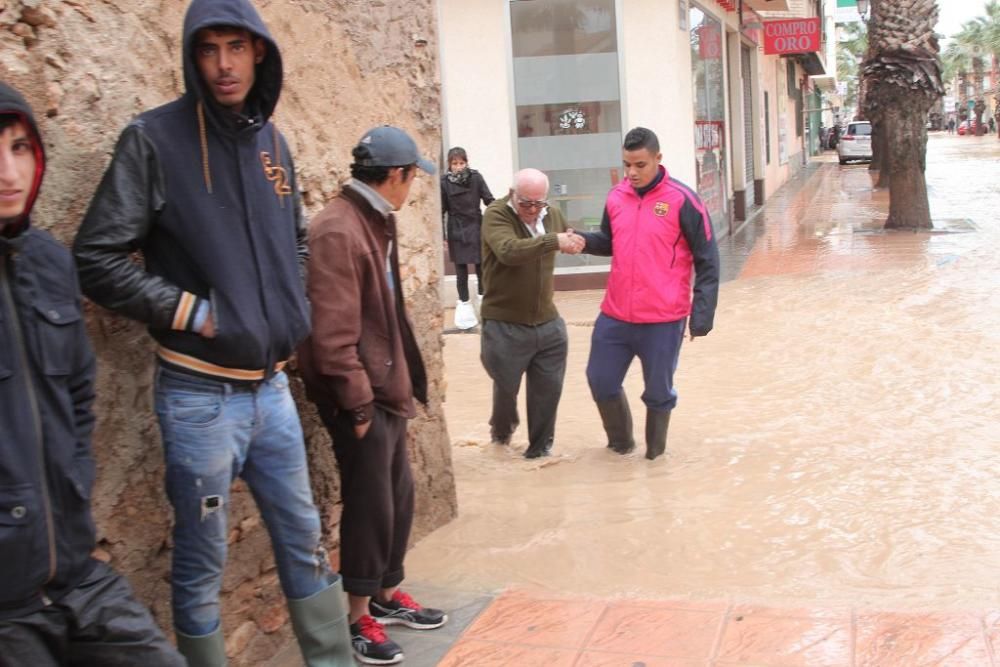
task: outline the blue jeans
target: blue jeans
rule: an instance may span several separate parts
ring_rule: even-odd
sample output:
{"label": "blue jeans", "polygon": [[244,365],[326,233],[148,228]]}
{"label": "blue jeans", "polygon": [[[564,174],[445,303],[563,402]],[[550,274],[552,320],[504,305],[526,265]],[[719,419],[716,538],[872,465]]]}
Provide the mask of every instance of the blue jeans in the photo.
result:
{"label": "blue jeans", "polygon": [[320,519],[312,499],[301,423],[284,373],[279,372],[268,381],[247,385],[211,380],[159,367],[155,379],[155,406],[160,423],[166,463],[166,490],[175,514],[172,572],[172,604],[175,629],[188,636],[201,636],[214,632],[220,624],[219,595],[227,549],[227,508],[232,483],[238,475],[244,479],[252,493],[270,535],[282,589],[288,599],[304,599],[324,589],[338,579],[329,569],[327,555],[321,543]]}

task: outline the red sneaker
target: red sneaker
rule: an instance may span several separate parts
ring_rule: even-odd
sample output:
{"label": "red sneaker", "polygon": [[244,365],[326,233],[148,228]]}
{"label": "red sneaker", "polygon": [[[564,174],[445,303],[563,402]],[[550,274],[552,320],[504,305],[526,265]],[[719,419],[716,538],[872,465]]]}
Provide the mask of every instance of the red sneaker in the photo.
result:
{"label": "red sneaker", "polygon": [[434,629],[443,626],[447,620],[447,615],[441,610],[423,607],[409,595],[397,589],[390,601],[384,602],[371,598],[369,605],[370,614],[378,622],[384,625],[400,624],[413,629],[424,630]]}
{"label": "red sneaker", "polygon": [[372,616],[366,615],[359,618],[358,622],[350,625],[351,640],[356,659],[366,664],[383,665],[393,664],[401,662],[404,657],[401,647],[387,637],[381,625]]}

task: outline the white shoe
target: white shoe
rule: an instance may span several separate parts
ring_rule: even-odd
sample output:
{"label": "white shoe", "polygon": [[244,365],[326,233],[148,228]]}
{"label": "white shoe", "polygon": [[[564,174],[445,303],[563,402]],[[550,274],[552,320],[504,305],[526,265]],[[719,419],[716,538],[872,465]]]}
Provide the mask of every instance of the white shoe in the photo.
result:
{"label": "white shoe", "polygon": [[478,325],[478,321],[475,310],[469,301],[458,301],[456,304],[454,318],[456,327],[461,330],[466,330],[474,328]]}

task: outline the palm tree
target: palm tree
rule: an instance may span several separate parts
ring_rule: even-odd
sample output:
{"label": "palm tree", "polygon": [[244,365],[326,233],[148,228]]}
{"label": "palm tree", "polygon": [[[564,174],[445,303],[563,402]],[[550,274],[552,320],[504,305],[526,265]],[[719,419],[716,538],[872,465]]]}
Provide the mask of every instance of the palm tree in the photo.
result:
{"label": "palm tree", "polygon": [[859,100],[860,90],[858,71],[858,65],[867,50],[867,32],[864,24],[859,22],[845,24],[839,27],[839,37],[837,47],[837,80],[847,82],[847,93],[843,102],[846,107],[856,107],[859,118],[861,111],[861,105]]}
{"label": "palm tree", "polygon": [[938,42],[934,29],[938,19],[937,0],[873,0],[871,6],[872,15],[869,24],[869,52],[863,70],[869,86],[867,106],[880,118],[884,137],[882,146],[886,151],[883,170],[889,174],[890,208],[885,228],[932,228],[925,178],[926,146],[927,138],[925,122],[929,108],[944,93]]}
{"label": "palm tree", "polygon": [[[977,135],[984,134],[983,128],[982,117],[986,107],[984,97],[984,57],[990,54],[988,43],[988,33],[987,24],[976,19],[964,23],[962,29],[955,35],[953,44],[965,52],[972,67],[973,109],[975,116]],[[967,83],[963,86],[967,91]]]}
{"label": "palm tree", "polygon": [[[998,76],[998,60],[1000,56],[1000,0],[989,0],[985,7],[985,16],[980,16],[966,22],[958,33],[954,34],[942,57],[944,80],[956,81],[959,118],[973,117],[968,112],[970,100],[978,126],[982,127],[982,113],[988,109],[988,94],[996,94],[995,86]],[[995,89],[984,90],[983,80],[988,63]]]}
{"label": "palm tree", "polygon": [[[997,100],[997,80],[1000,75],[998,64],[1000,60],[1000,0],[989,0],[985,7],[985,16],[979,16],[963,25],[962,29],[947,50],[960,60],[963,54],[967,56],[967,61],[972,62],[974,82],[977,90],[982,86],[983,59],[989,58],[993,88],[990,92],[994,95],[994,101]],[[982,95],[978,96],[974,104],[985,111],[987,107],[986,90]],[[993,114],[1000,121],[1000,106],[996,106]],[[981,121],[981,113],[977,112],[977,121]],[[963,89],[963,95],[967,92]]]}
{"label": "palm tree", "polygon": [[953,40],[949,44],[942,56],[943,81],[953,81],[957,94],[957,110],[959,120],[964,120],[969,97],[968,90],[968,70],[970,61],[966,47]]}

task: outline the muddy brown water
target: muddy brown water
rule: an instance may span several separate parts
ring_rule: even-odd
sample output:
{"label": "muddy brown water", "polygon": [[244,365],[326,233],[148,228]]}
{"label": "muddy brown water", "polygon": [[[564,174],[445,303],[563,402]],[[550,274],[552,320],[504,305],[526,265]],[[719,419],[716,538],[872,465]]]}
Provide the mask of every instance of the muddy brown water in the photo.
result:
{"label": "muddy brown water", "polygon": [[[864,167],[823,166],[823,190],[808,201],[768,210],[755,254],[774,251],[787,270],[764,271],[723,284],[714,333],[684,346],[676,382],[680,396],[667,444],[672,455],[651,464],[642,457],[641,373],[636,363],[626,381],[640,443],[638,453],[623,458],[609,452],[583,375],[600,292],[560,294],[559,306],[570,327],[570,353],[553,457],[538,463],[520,458],[527,440],[522,425],[509,449],[489,445],[490,384],[478,360],[478,335],[447,336],[448,417],[461,516],[419,543],[408,557],[408,576],[420,582],[466,590],[494,591],[515,585],[544,592],[620,597],[742,598],[905,607],[988,606],[1000,603],[1000,481],[998,477],[1000,358],[1000,141],[938,136],[930,141],[928,172],[933,216],[942,220],[971,219],[977,228],[961,233],[887,235],[869,233],[881,205]],[[846,260],[816,264],[816,256]]]}

